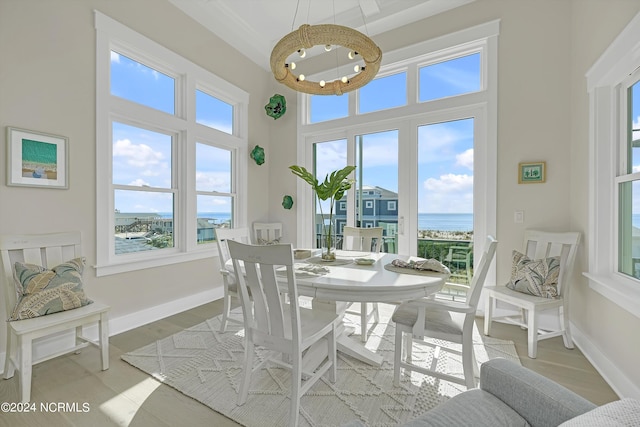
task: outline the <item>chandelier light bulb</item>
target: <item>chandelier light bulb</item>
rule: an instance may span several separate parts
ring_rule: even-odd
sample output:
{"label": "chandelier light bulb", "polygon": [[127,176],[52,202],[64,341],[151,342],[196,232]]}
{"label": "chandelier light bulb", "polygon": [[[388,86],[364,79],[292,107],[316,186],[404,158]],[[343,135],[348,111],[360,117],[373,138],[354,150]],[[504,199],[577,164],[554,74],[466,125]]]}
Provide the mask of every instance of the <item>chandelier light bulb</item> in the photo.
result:
{"label": "chandelier light bulb", "polygon": [[355,70],[353,71],[357,73],[359,72],[361,68],[360,65],[355,65],[353,69]]}
{"label": "chandelier light bulb", "polygon": [[348,56],[349,59],[354,59],[357,54],[358,56],[358,53],[354,51],[349,51]]}
{"label": "chandelier light bulb", "polygon": [[325,87],[326,83],[324,80],[321,80],[319,83],[320,87]]}
{"label": "chandelier light bulb", "polygon": [[296,66],[295,62],[291,62],[290,65],[290,69],[293,70],[297,67]]}
{"label": "chandelier light bulb", "polygon": [[298,78],[299,81],[304,81],[305,79],[305,78],[304,74],[300,74]]}
{"label": "chandelier light bulb", "polygon": [[297,51],[300,57],[300,58],[304,58],[306,56],[306,52],[305,49],[300,49]]}
{"label": "chandelier light bulb", "polygon": [[327,44],[327,46],[326,44],[324,48],[327,52],[331,51],[332,47],[331,45]]}
{"label": "chandelier light bulb", "polygon": [[346,84],[348,81],[348,80],[347,76],[343,76],[341,79],[342,82]]}

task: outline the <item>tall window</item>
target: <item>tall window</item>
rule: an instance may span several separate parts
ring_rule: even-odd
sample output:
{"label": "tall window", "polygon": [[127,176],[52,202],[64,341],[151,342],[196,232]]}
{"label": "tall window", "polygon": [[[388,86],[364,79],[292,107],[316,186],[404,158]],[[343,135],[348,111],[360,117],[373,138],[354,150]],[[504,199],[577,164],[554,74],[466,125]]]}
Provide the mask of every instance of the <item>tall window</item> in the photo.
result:
{"label": "tall window", "polygon": [[97,208],[98,276],[207,257],[216,251],[215,228],[245,222],[247,129],[247,94],[196,65],[101,14],[96,11],[97,49]]}
{"label": "tall window", "polygon": [[[404,52],[404,58],[394,52],[385,53],[399,62],[384,64],[377,78],[359,90],[340,96],[299,95],[303,111],[299,132],[299,161],[317,168],[318,178],[347,164],[356,166],[353,178],[355,185],[346,195],[337,219],[347,225],[384,227],[385,252],[433,256],[426,248],[425,240],[443,237],[427,235],[426,230],[440,230],[449,238],[454,234],[447,231],[461,231],[454,235],[472,250],[476,235],[482,244],[487,233],[495,234],[496,138],[496,107],[497,21],[451,35],[452,45],[444,50],[440,42],[424,42]],[[299,209],[299,230],[313,229],[308,224],[313,215],[307,210]],[[300,232],[298,245],[310,245],[310,236]],[[341,141],[330,154],[318,147],[332,146]],[[300,186],[298,191],[306,192],[311,201],[310,190]],[[460,277],[469,278],[468,272],[461,272]],[[316,224],[320,220],[316,209]]]}
{"label": "tall window", "polygon": [[588,277],[591,288],[636,316],[640,316],[640,114],[640,60],[630,52],[637,51],[637,35],[640,30],[640,14],[638,14],[608,48],[586,75],[590,101],[590,172],[589,245]]}

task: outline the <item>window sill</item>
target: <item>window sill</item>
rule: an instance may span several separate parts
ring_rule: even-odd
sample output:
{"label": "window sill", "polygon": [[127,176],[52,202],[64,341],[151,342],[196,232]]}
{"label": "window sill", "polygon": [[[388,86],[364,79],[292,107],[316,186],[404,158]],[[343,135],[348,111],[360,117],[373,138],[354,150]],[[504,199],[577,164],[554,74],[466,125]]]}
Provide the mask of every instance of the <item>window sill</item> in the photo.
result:
{"label": "window sill", "polygon": [[202,250],[186,253],[173,254],[162,257],[155,257],[151,259],[137,260],[133,260],[125,262],[100,265],[95,265],[96,275],[98,277],[122,273],[144,269],[158,267],[208,258],[218,256],[217,248],[210,248],[212,249]]}
{"label": "window sill", "polygon": [[589,279],[590,288],[603,296],[635,316],[640,318],[640,287],[636,282],[624,277],[617,275],[599,275],[587,272],[582,274]]}

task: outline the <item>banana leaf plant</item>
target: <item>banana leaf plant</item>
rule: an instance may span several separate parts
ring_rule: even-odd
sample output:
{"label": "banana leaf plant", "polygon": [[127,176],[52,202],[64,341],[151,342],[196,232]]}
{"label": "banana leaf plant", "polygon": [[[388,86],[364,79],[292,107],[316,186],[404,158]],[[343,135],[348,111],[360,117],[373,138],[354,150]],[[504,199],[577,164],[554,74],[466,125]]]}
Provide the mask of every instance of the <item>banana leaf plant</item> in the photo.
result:
{"label": "banana leaf plant", "polygon": [[323,241],[326,251],[323,248],[322,259],[331,260],[335,259],[335,252],[331,252],[334,245],[333,214],[335,202],[343,197],[346,191],[352,187],[353,181],[348,179],[348,176],[355,170],[356,166],[347,166],[339,170],[334,171],[326,175],[324,181],[320,182],[314,175],[305,168],[301,166],[294,165],[289,167],[294,175],[298,176],[310,185],[318,198],[323,201],[329,200],[329,207],[328,224],[324,224],[324,213],[322,210],[322,205],[320,202],[320,212],[323,219]]}

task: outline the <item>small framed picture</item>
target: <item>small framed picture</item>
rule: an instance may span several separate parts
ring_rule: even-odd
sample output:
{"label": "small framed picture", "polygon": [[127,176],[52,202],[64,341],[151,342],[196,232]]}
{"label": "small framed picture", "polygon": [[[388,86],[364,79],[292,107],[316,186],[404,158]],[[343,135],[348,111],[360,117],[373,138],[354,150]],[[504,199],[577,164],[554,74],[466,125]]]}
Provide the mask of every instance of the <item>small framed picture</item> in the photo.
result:
{"label": "small framed picture", "polygon": [[7,126],[7,186],[19,186],[42,187],[61,189],[68,189],[68,138],[60,136],[36,132]]}
{"label": "small framed picture", "polygon": [[546,178],[545,177],[546,162],[531,162],[529,163],[519,163],[518,172],[519,170],[518,181],[519,184],[532,183],[544,183]]}

